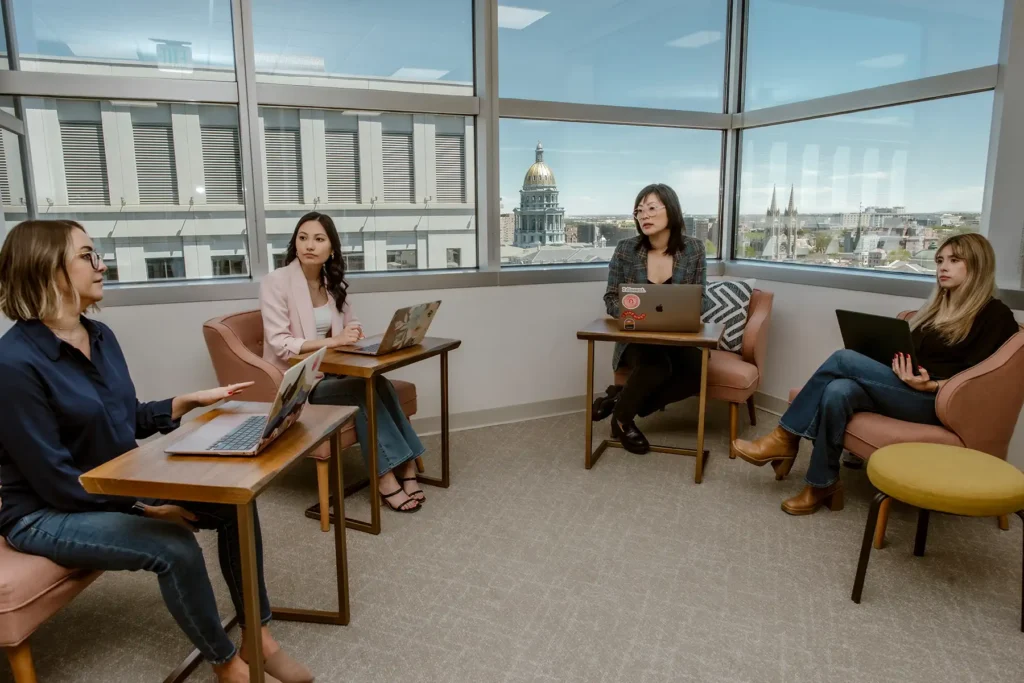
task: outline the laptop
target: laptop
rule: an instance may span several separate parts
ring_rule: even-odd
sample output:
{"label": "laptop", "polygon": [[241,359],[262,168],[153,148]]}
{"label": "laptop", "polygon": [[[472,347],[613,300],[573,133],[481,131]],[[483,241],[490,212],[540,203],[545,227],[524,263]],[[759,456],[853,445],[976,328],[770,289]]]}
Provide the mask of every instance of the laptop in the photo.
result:
{"label": "laptop", "polygon": [[702,327],[701,317],[704,289],[703,285],[675,285],[671,284],[651,285],[624,285],[619,285],[620,319],[620,328],[625,331],[675,332],[683,333],[699,331]]}
{"label": "laptop", "polygon": [[384,334],[366,338],[353,345],[337,347],[339,352],[377,356],[386,354],[421,343],[442,301],[435,301],[397,310]]}
{"label": "laptop", "polygon": [[890,317],[845,310],[835,310],[845,348],[862,354],[887,366],[891,366],[895,355],[901,353],[910,355],[913,368],[917,368],[918,364],[909,324],[906,320]]}
{"label": "laptop", "polygon": [[285,372],[269,414],[236,413],[219,415],[198,429],[186,435],[166,450],[168,454],[183,455],[255,456],[271,443],[298,419],[309,395],[316,383],[317,371],[327,349],[322,348]]}

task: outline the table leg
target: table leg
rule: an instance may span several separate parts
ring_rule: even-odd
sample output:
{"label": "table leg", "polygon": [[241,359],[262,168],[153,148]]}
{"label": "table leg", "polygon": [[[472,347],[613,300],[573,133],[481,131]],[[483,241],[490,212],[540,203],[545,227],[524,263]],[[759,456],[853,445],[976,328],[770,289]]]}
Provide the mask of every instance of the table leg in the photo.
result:
{"label": "table leg", "polygon": [[593,465],[596,458],[593,458],[592,450],[593,438],[593,426],[592,415],[594,396],[593,378],[594,364],[594,341],[588,341],[586,380],[587,389],[584,419],[585,419],[585,468],[589,470]]}
{"label": "table leg", "polygon": [[380,509],[381,503],[379,487],[377,421],[375,387],[375,377],[365,379],[365,392],[367,427],[369,473],[370,523],[353,518],[345,517],[345,523],[348,528],[376,535],[380,535],[381,527]]}
{"label": "table leg", "polygon": [[707,378],[709,359],[709,348],[701,347],[701,359],[702,365],[699,398],[699,407],[697,431],[696,457],[694,479],[695,483],[701,483],[706,456],[704,452],[705,420],[707,389]]}
{"label": "table leg", "polygon": [[430,477],[421,474],[417,475],[418,481],[424,484],[445,488],[450,487],[450,439],[448,361],[448,353],[444,352],[440,356],[441,415],[441,464],[442,474],[440,478]]}
{"label": "table leg", "polygon": [[255,532],[254,524],[255,508],[255,501],[251,499],[248,503],[237,505],[243,591],[243,601],[245,616],[245,633],[247,653],[249,657],[250,683],[264,683],[263,657],[261,637],[261,614],[259,598]]}

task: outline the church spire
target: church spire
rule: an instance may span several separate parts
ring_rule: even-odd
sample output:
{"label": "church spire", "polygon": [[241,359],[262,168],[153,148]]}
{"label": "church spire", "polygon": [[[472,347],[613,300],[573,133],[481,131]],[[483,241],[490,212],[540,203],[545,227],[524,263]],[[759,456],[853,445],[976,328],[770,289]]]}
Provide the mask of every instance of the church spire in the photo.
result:
{"label": "church spire", "polygon": [[795,206],[795,200],[794,193],[795,189],[793,185],[791,185],[791,192],[789,198],[788,206],[784,216],[788,217],[797,215],[797,210]]}
{"label": "church spire", "polygon": [[766,214],[767,217],[778,217],[780,214],[777,203],[776,190],[775,186],[773,186],[773,190],[771,202],[770,206]]}

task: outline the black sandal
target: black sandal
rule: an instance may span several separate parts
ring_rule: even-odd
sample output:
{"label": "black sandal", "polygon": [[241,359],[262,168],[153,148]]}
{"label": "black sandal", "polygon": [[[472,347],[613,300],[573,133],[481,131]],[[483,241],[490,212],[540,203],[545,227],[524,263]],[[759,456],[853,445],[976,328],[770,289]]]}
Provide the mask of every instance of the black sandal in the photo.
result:
{"label": "black sandal", "polygon": [[[417,489],[411,492],[406,492],[412,499],[417,501],[421,506],[425,501],[425,494],[421,489]],[[400,483],[408,481],[418,481],[417,477],[410,477],[406,478],[396,477],[396,478]],[[423,498],[417,498],[415,494],[420,494]],[[403,488],[404,491],[404,485]]]}
{"label": "black sandal", "polygon": [[[420,507],[419,501],[411,496],[409,496],[409,500],[396,507],[390,503],[389,499],[400,493],[404,493],[404,489],[400,488],[390,494],[384,494],[380,491],[381,503],[386,505],[393,511],[401,513],[412,513],[418,511]],[[409,508],[403,507],[413,501],[417,504],[413,507]]]}

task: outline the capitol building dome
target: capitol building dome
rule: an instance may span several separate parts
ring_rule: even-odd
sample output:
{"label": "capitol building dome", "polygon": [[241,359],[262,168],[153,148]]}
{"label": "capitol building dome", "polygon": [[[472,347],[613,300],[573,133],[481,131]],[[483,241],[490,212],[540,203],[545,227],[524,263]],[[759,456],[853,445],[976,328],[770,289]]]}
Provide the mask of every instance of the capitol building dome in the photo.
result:
{"label": "capitol building dome", "polygon": [[539,140],[535,152],[535,162],[527,169],[520,195],[520,206],[514,210],[515,219],[514,244],[518,247],[560,246],[565,244],[564,210],[559,204],[559,194],[553,170],[544,162],[544,149]]}
{"label": "capitol building dome", "polygon": [[543,159],[543,146],[539,141],[536,150],[536,162],[530,166],[524,178],[523,187],[552,186],[556,185],[555,177],[553,172]]}

